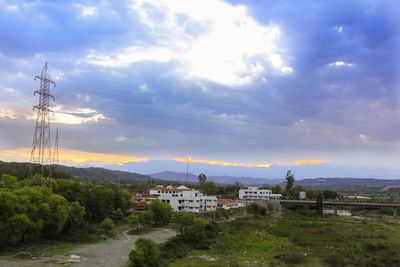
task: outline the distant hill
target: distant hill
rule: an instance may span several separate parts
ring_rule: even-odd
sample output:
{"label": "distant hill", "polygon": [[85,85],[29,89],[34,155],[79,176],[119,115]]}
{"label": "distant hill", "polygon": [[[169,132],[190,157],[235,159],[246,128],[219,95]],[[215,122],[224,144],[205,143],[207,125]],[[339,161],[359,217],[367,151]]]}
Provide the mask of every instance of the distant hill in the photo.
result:
{"label": "distant hill", "polygon": [[[111,181],[117,181],[120,177],[121,181],[147,181],[153,180],[155,179],[149,176],[136,173],[127,172],[123,171],[119,172],[119,171],[93,167],[86,168],[82,168],[72,167],[61,165],[53,165],[54,169],[68,174],[74,177],[78,178],[94,180]],[[0,160],[0,174],[6,173],[22,178],[26,177],[29,173],[32,168],[32,164],[28,163],[4,162]]]}
{"label": "distant hill", "polygon": [[[212,181],[219,184],[233,184],[237,182],[241,183],[243,185],[251,185],[278,184],[282,182],[282,179],[267,179],[248,177],[224,176],[207,176],[207,181]],[[183,172],[162,171],[158,173],[150,174],[151,177],[162,180],[176,181],[180,181],[184,182],[187,181],[187,174]],[[191,173],[188,174],[189,182],[198,182],[198,176]]]}
{"label": "distant hill", "polygon": [[57,165],[57,168],[61,171],[65,172],[75,177],[79,178],[88,179],[92,179],[110,181],[117,181],[120,177],[121,181],[146,181],[155,180],[151,176],[141,174],[122,171],[111,170],[107,169],[94,167],[84,168],[71,167],[62,165]]}
{"label": "distant hill", "polygon": [[116,164],[101,166],[108,169],[119,170],[144,174],[156,174],[161,172],[168,171],[179,173],[186,173],[187,166],[190,172],[196,175],[203,173],[210,177],[224,175],[234,177],[248,177],[264,179],[283,179],[289,169],[294,172],[296,180],[324,177],[354,177],[365,178],[400,179],[400,168],[385,168],[377,166],[363,167],[354,167],[338,165],[329,163],[296,165],[284,165],[274,164],[269,167],[239,166],[222,165],[193,162],[189,162],[188,166],[186,162],[171,160],[147,160],[149,161],[129,162],[120,167]]}
{"label": "distant hill", "polygon": [[[56,170],[66,173],[74,177],[84,179],[108,181],[116,181],[120,178],[122,182],[137,181],[165,181],[186,182],[186,172],[163,171],[147,175],[124,171],[113,170],[102,168],[92,167],[84,168],[72,167],[61,165],[55,165]],[[345,189],[360,188],[381,188],[400,187],[400,179],[393,179],[359,178],[314,178],[310,179],[296,180],[294,185],[302,185],[308,188]],[[244,185],[263,185],[267,184],[271,185],[276,184],[285,185],[284,179],[266,179],[250,177],[230,176],[207,176],[207,180],[220,184],[233,184],[238,182]],[[6,162],[0,161],[0,175],[7,173],[22,178],[27,177],[32,165],[29,163]],[[193,183],[197,183],[197,175],[189,173],[189,182]]]}
{"label": "distant hill", "polygon": [[363,187],[377,187],[396,186],[400,186],[400,179],[392,179],[394,180],[386,179],[364,178],[316,178],[312,179],[306,179],[295,181],[295,185],[302,185],[308,188],[342,188]]}
{"label": "distant hill", "polygon": [[151,174],[148,175],[156,179],[174,181],[180,181],[184,182],[187,181],[187,177],[189,181],[190,182],[197,182],[197,176],[191,173],[188,174],[188,177],[186,173],[180,172],[165,171],[157,173]]}

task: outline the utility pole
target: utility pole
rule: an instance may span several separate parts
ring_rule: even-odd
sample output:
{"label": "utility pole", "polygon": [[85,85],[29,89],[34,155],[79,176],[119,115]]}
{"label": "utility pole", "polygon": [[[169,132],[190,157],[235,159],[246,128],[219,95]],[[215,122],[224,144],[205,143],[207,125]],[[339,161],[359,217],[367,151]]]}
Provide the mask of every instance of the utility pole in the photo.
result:
{"label": "utility pole", "polygon": [[35,81],[36,79],[40,80],[40,85],[39,89],[34,91],[34,95],[39,94],[39,103],[32,108],[37,111],[37,115],[32,146],[30,162],[33,164],[40,165],[41,167],[41,175],[44,176],[44,165],[51,164],[52,159],[51,154],[50,120],[49,115],[51,111],[49,108],[50,104],[50,99],[56,101],[50,90],[51,83],[55,88],[55,82],[52,80],[48,70],[48,66],[47,61],[43,68],[42,72],[40,76],[35,76]]}
{"label": "utility pole", "polygon": [[186,174],[187,186],[189,186],[189,162],[190,158],[191,157],[187,156],[187,160],[186,164],[187,162]]}

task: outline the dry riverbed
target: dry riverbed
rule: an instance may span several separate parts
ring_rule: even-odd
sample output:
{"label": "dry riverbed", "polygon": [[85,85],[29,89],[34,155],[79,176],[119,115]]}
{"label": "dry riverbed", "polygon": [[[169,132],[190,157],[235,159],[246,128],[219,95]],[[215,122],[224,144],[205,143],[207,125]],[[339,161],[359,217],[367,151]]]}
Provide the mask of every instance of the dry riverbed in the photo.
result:
{"label": "dry riverbed", "polygon": [[68,254],[48,257],[42,257],[35,259],[23,260],[25,259],[8,260],[10,259],[4,260],[0,259],[0,267],[14,267],[37,266],[73,266],[90,267],[94,266],[99,267],[111,267],[123,266],[128,260],[128,256],[133,247],[136,240],[140,237],[148,238],[160,243],[166,242],[170,238],[176,235],[175,230],[163,228],[164,229],[156,229],[148,233],[133,236],[127,234],[127,231],[125,231],[115,239],[110,239],[106,241],[80,247],[69,251]]}

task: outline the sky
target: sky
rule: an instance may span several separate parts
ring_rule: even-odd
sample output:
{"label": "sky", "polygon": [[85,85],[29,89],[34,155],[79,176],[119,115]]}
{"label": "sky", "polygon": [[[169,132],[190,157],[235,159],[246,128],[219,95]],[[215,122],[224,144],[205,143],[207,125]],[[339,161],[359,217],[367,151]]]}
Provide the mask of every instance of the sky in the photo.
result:
{"label": "sky", "polygon": [[[40,73],[46,61],[57,87],[51,89],[57,100],[52,104],[51,124],[52,133],[59,128],[60,163],[72,165],[100,165],[157,160],[185,161],[190,155],[190,161],[214,165],[268,168],[273,165],[329,165],[349,169],[377,168],[382,173],[400,173],[400,68],[400,3],[395,0],[378,1],[362,0],[313,1],[205,0],[39,1],[0,1],[0,161],[29,161],[36,113],[31,109],[39,100],[32,92],[40,85],[32,78]],[[326,176],[335,175],[335,168],[330,167]]]}

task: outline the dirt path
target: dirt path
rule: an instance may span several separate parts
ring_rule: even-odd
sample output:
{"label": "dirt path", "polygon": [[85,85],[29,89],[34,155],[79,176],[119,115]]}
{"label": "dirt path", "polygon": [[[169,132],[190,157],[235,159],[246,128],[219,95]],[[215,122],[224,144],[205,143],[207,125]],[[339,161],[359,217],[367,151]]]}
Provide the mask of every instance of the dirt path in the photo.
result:
{"label": "dirt path", "polygon": [[136,240],[140,237],[150,238],[158,243],[166,242],[168,239],[176,235],[175,231],[170,229],[156,229],[154,231],[140,235],[131,236],[127,234],[127,231],[123,232],[118,238],[86,246],[71,250],[68,255],[62,256],[57,256],[32,260],[17,260],[13,261],[5,260],[0,260],[0,267],[47,266],[68,266],[91,267],[95,266],[98,267],[114,267],[123,266],[128,260],[129,253],[133,247]]}

